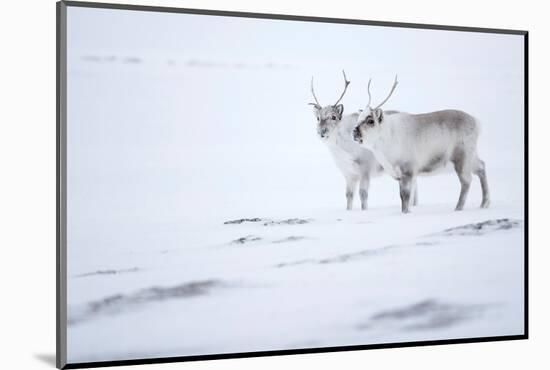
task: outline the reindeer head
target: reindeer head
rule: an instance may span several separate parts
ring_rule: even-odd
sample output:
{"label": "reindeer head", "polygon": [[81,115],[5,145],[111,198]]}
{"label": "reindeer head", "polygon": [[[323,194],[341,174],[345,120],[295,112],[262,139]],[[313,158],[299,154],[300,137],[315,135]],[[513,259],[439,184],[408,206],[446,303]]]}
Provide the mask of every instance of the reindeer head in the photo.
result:
{"label": "reindeer head", "polygon": [[365,109],[360,114],[358,118],[358,124],[353,133],[354,140],[360,143],[372,143],[380,134],[380,133],[384,119],[384,113],[381,108],[389,99],[393,93],[397,85],[398,85],[397,76],[395,76],[395,80],[388,96],[378,105],[374,108],[371,107],[371,94],[370,90],[371,80],[369,78],[368,89],[369,100]]}
{"label": "reindeer head", "polygon": [[344,110],[344,106],[339,103],[342,99],[350,83],[347,79],[344,70],[343,73],[345,84],[344,90],[338,100],[334,104],[323,107],[320,104],[315,94],[313,84],[313,76],[311,80],[311,91],[316,103],[308,103],[314,107],[313,111],[317,121],[317,131],[319,136],[323,139],[327,139],[338,125],[342,118]]}

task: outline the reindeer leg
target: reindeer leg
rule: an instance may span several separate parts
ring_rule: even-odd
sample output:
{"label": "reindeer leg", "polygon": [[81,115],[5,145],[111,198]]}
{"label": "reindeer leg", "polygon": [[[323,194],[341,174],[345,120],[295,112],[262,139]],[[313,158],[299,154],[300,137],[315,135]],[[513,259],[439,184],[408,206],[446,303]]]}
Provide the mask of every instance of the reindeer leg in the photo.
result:
{"label": "reindeer leg", "polygon": [[474,172],[479,178],[480,180],[482,191],[482,199],[481,208],[488,208],[490,203],[490,197],[485,166],[484,162],[478,158]]}
{"label": "reindeer leg", "polygon": [[416,176],[413,181],[412,188],[413,188],[412,205],[413,206],[417,206],[418,204],[418,194],[417,181]]}
{"label": "reindeer leg", "polygon": [[410,213],[411,197],[411,192],[413,187],[414,177],[409,174],[403,174],[399,180],[400,192],[401,201],[402,207],[402,213]]}
{"label": "reindeer leg", "polygon": [[347,205],[346,209],[348,210],[352,210],[353,206],[353,202],[354,194],[357,183],[357,178],[346,178],[346,197]]}
{"label": "reindeer leg", "polygon": [[361,203],[361,207],[362,211],[367,209],[368,196],[368,192],[370,181],[370,173],[365,173],[367,174],[363,174],[360,180],[359,187],[359,192]]}
{"label": "reindeer leg", "polygon": [[469,165],[469,160],[463,155],[457,158],[454,162],[454,167],[459,179],[461,185],[461,189],[459,197],[455,210],[458,211],[462,210],[464,206],[469,190],[472,178],[471,169]]}

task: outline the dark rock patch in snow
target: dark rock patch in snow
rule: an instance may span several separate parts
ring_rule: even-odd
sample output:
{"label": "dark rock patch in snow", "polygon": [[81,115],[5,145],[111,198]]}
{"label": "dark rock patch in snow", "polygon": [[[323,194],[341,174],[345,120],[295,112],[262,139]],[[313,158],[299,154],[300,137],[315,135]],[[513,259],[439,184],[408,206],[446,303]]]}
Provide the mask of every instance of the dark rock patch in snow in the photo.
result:
{"label": "dark rock patch in snow", "polygon": [[113,269],[103,270],[99,270],[92,272],[85,273],[77,275],[74,276],[78,278],[94,276],[109,275],[114,275],[126,273],[137,272],[142,270],[134,266],[134,268],[122,269],[117,270]]}
{"label": "dark rock patch in snow", "polygon": [[373,249],[366,250],[353,253],[337,255],[338,256],[318,260],[318,263],[323,264],[338,263],[342,263],[350,261],[355,259],[376,256],[383,254],[392,249],[396,248],[398,247],[394,245],[389,245],[391,246],[386,246],[381,248]]}
{"label": "dark rock patch in snow", "polygon": [[371,316],[369,321],[358,326],[358,329],[363,330],[381,326],[387,328],[394,328],[398,330],[411,331],[441,329],[453,326],[464,321],[475,319],[481,317],[487,308],[487,305],[474,305],[443,303],[433,299],[427,299],[407,306],[381,311]]}
{"label": "dark rock patch in snow", "polygon": [[372,316],[372,319],[376,320],[385,319],[400,320],[409,318],[414,317],[423,316],[432,312],[440,310],[446,306],[439,304],[437,301],[429,299],[431,300],[426,300],[407,306],[403,307],[380,312]]}
{"label": "dark rock patch in snow", "polygon": [[304,259],[302,260],[295,261],[289,262],[285,262],[275,265],[275,267],[280,268],[298,265],[315,263],[319,262],[313,259]]}
{"label": "dark rock patch in snow", "polygon": [[306,239],[308,239],[304,236],[290,236],[282,239],[276,240],[275,240],[271,243],[283,243],[299,241]]}
{"label": "dark rock patch in snow", "polygon": [[428,241],[420,241],[415,243],[416,246],[432,246],[437,244],[439,243]]}
{"label": "dark rock patch in snow", "polygon": [[244,244],[257,241],[260,241],[262,238],[258,236],[252,235],[246,235],[248,236],[241,237],[232,241],[231,240],[231,244]]}
{"label": "dark rock patch in snow", "polygon": [[351,261],[357,259],[364,258],[381,255],[387,252],[392,249],[400,247],[393,245],[382,247],[383,248],[365,250],[353,253],[343,254],[332,257],[320,259],[307,259],[289,262],[281,263],[274,266],[280,268],[294,266],[304,264],[322,264],[343,263]]}
{"label": "dark rock patch in snow", "polygon": [[264,226],[287,225],[293,225],[306,224],[312,221],[311,219],[306,219],[294,218],[279,220],[274,220],[262,218],[244,218],[240,219],[226,221],[224,223],[225,225],[232,224],[255,223],[261,222]]}
{"label": "dark rock patch in snow", "polygon": [[228,221],[225,221],[224,224],[239,224],[251,222],[253,223],[255,222],[259,222],[266,221],[265,219],[259,218],[243,218],[241,219],[232,220]]}
{"label": "dark rock patch in snow", "polygon": [[502,230],[507,230],[515,228],[523,227],[523,221],[506,218],[503,219],[489,220],[483,222],[468,224],[460,226],[447,229],[440,233],[438,235],[453,236],[468,236],[483,235],[492,232]]}
{"label": "dark rock patch in snow", "polygon": [[278,220],[272,220],[264,223],[264,226],[285,225],[295,225],[306,224],[312,221],[310,219],[290,218],[292,219]]}
{"label": "dark rock patch in snow", "polygon": [[203,280],[201,281],[194,281],[170,287],[155,286],[137,291],[129,294],[116,294],[94,301],[90,302],[79,308],[75,308],[69,309],[68,325],[71,326],[104,314],[117,314],[135,307],[147,304],[160,302],[168,300],[190,298],[208,294],[210,291],[223,285],[219,280]]}

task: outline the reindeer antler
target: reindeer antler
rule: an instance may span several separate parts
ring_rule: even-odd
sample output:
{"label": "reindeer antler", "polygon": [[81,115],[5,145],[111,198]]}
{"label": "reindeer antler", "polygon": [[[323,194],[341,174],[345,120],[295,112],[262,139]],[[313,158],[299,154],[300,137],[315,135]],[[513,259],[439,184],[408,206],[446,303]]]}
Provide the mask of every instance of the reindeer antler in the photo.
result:
{"label": "reindeer antler", "polygon": [[372,78],[369,78],[369,80],[367,88],[369,99],[368,103],[367,104],[367,108],[369,108],[372,100],[372,98],[371,94],[370,89]]}
{"label": "reindeer antler", "polygon": [[[393,93],[398,84],[397,76],[396,74],[394,81],[394,82],[388,96],[377,106],[373,109],[375,110],[379,108],[384,104],[386,103]],[[370,97],[370,90],[369,92],[369,97]],[[370,98],[369,98],[369,102],[370,102]]]}
{"label": "reindeer antler", "polygon": [[345,83],[344,91],[343,92],[339,98],[334,105],[335,106],[339,103],[345,94],[349,84],[350,84],[350,81],[348,81],[344,70],[342,70],[343,75]]}
{"label": "reindeer antler", "polygon": [[314,89],[313,81],[314,77],[312,75],[311,82],[311,92],[315,100],[315,103],[309,103],[310,105],[314,105],[316,107],[321,108],[321,106],[316,96]]}

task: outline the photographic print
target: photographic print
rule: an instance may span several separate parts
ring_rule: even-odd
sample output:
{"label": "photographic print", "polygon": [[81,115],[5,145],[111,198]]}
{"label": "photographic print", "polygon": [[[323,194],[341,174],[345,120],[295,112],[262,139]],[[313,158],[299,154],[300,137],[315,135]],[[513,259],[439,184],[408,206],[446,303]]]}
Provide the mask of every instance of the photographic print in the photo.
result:
{"label": "photographic print", "polygon": [[526,232],[527,111],[526,88],[526,32],[215,12],[67,3],[58,3],[59,51],[59,263],[59,367],[279,354],[526,338]]}

